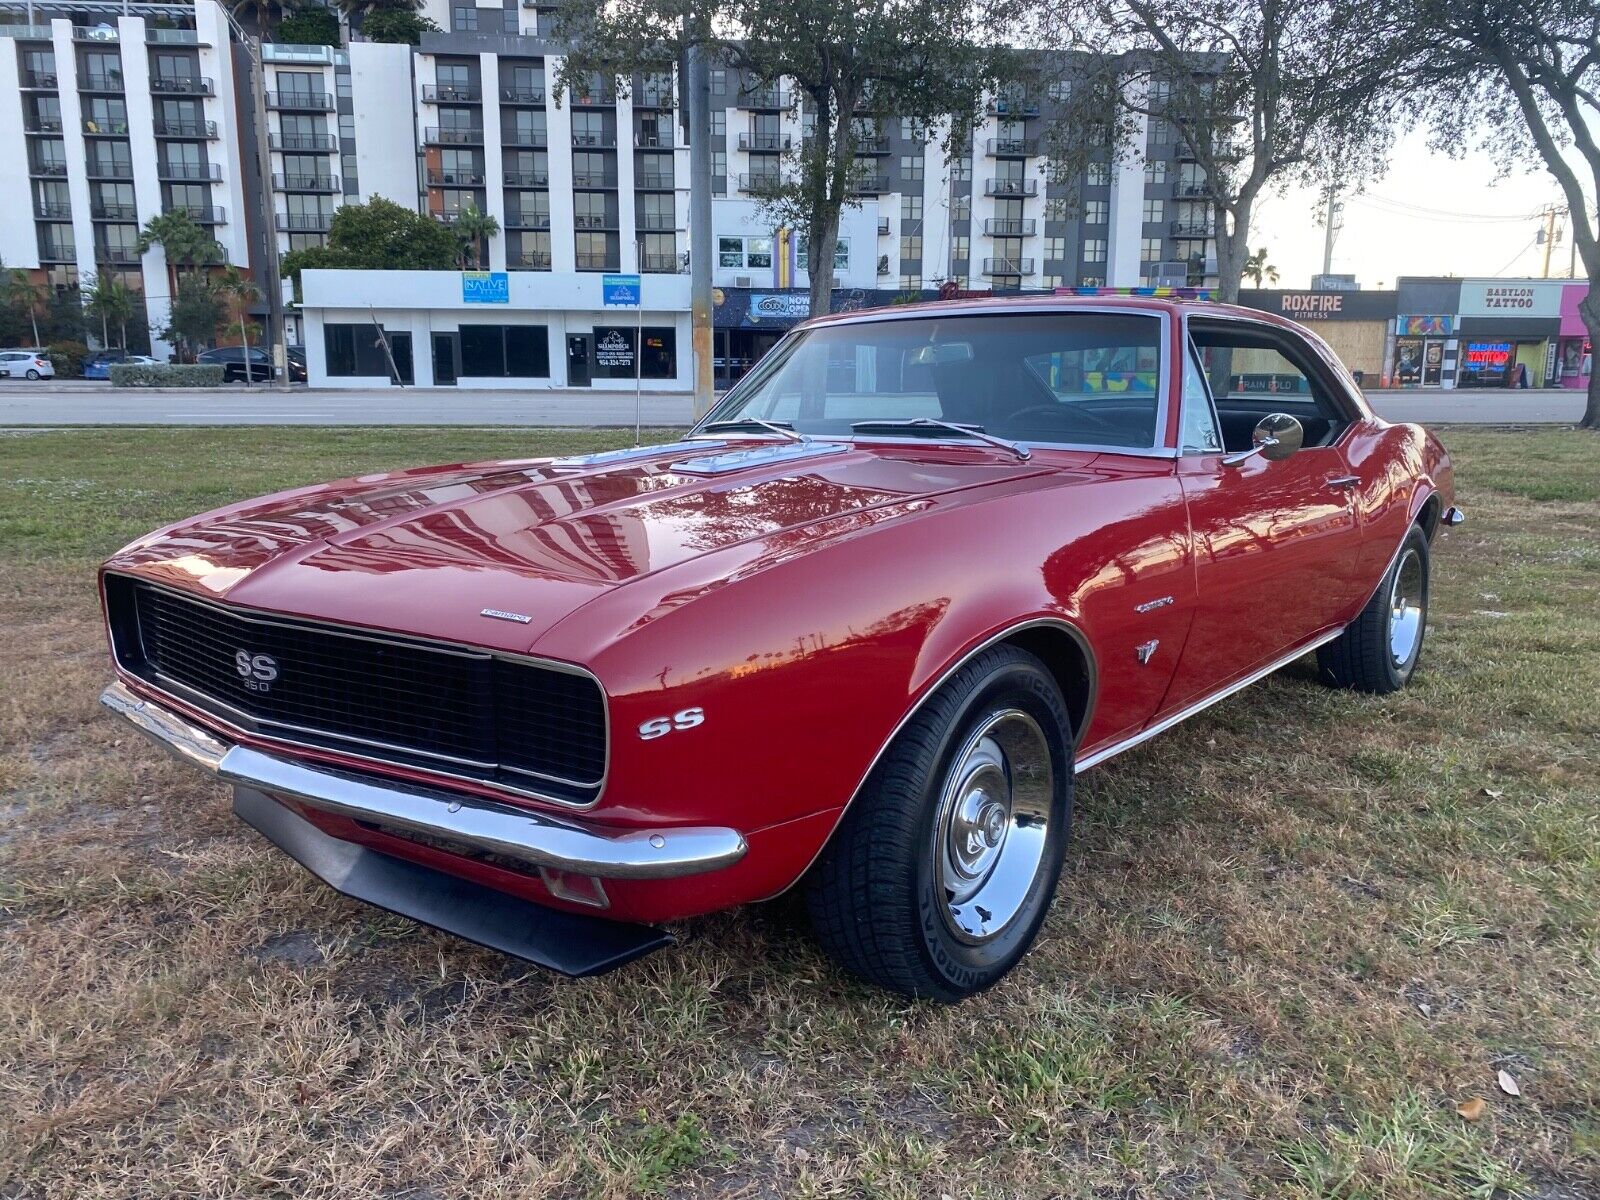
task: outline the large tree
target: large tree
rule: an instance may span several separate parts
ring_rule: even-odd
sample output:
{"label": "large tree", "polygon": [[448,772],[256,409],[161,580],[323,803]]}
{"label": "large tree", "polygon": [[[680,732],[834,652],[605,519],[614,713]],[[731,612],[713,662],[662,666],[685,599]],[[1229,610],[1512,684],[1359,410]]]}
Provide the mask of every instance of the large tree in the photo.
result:
{"label": "large tree", "polygon": [[440,222],[379,196],[363,204],[345,204],[334,211],[326,246],[293,251],[283,256],[282,271],[298,283],[302,269],[428,270],[452,270],[458,267],[459,247],[454,233]]}
{"label": "large tree", "polygon": [[[798,228],[807,245],[812,314],[828,312],[841,212],[861,199],[868,169],[856,157],[877,134],[877,118],[913,118],[925,138],[968,126],[996,66],[985,39],[989,29],[978,7],[961,0],[617,0],[606,4],[567,4],[558,9],[556,35],[572,46],[559,83],[586,85],[592,73],[616,77],[669,70],[690,44],[702,47],[712,63],[746,81],[750,90],[778,91],[777,102],[792,114],[804,111],[808,134],[783,152],[776,176],[749,189],[775,221]],[[695,246],[692,254],[711,254],[713,248]]]}
{"label": "large tree", "polygon": [[[1401,14],[1413,32],[1415,96],[1422,116],[1434,119],[1439,142],[1453,149],[1475,138],[1504,164],[1537,163],[1553,176],[1565,197],[1576,249],[1589,287],[1578,309],[1592,346],[1600,346],[1600,217],[1596,199],[1600,192],[1600,6],[1592,0],[1413,0]],[[1591,372],[1582,427],[1600,429],[1600,372]]]}
{"label": "large tree", "polygon": [[1074,148],[1100,142],[1123,154],[1145,150],[1136,133],[1159,121],[1157,145],[1172,144],[1197,167],[1200,182],[1190,186],[1195,200],[1210,205],[1209,235],[1214,237],[1220,298],[1236,301],[1250,255],[1251,222],[1263,197],[1292,183],[1361,179],[1381,165],[1392,139],[1394,99],[1403,82],[1395,41],[1385,27],[1382,7],[1351,0],[1018,0],[1034,7],[1036,26],[1053,45],[1088,52],[1066,58],[1070,94],[1049,140],[1058,158],[1070,162]]}

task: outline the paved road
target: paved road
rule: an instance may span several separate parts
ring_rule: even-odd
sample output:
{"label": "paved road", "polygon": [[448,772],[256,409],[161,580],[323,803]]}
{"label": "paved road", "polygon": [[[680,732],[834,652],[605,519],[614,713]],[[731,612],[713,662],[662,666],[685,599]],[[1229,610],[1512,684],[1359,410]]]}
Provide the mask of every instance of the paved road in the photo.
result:
{"label": "paved road", "polygon": [[[583,390],[513,392],[457,389],[417,390],[249,390],[236,386],[221,390],[116,390],[103,383],[70,382],[30,384],[20,381],[0,384],[0,427],[91,424],[256,425],[395,425],[630,426],[635,419],[632,394]],[[1380,414],[1390,419],[1444,423],[1576,423],[1583,409],[1583,395],[1570,390],[1514,391],[1496,390],[1435,393],[1376,392],[1369,397]],[[688,397],[646,392],[642,404],[644,425],[665,426],[690,424],[692,407]]]}

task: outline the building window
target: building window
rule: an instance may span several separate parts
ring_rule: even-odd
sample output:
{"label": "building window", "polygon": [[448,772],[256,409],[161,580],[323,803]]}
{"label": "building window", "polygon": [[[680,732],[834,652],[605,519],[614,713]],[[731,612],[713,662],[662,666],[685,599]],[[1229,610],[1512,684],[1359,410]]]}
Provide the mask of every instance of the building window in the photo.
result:
{"label": "building window", "polygon": [[1084,262],[1095,263],[1102,263],[1107,261],[1107,241],[1102,238],[1088,238],[1083,241],[1083,252],[1082,257]]}
{"label": "building window", "polygon": [[[331,377],[375,377],[392,378],[389,360],[378,337],[378,332],[370,323],[352,324],[330,323],[324,325],[325,373]],[[402,381],[409,382],[412,374],[410,334],[386,331],[389,348]]]}
{"label": "building window", "polygon": [[902,197],[901,214],[902,223],[922,221],[924,213],[924,201],[921,195],[906,195]]}
{"label": "building window", "polygon": [[1165,160],[1147,160],[1144,169],[1144,179],[1147,184],[1162,184],[1166,182],[1168,165]]}
{"label": "building window", "polygon": [[924,156],[919,155],[901,155],[900,160],[900,173],[903,180],[910,181],[920,181],[924,179],[924,169],[925,163]]}
{"label": "building window", "polygon": [[1149,238],[1141,238],[1141,262],[1146,263],[1158,262],[1162,259],[1163,239],[1159,237]]}
{"label": "building window", "polygon": [[452,8],[452,27],[455,31],[466,32],[476,32],[478,28],[478,11],[476,5],[456,6]]}
{"label": "building window", "polygon": [[1066,276],[1059,274],[1047,274],[1042,277],[1042,286],[1049,289],[1061,288],[1066,286]]}
{"label": "building window", "polygon": [[485,378],[547,378],[549,374],[549,340],[547,327],[542,325],[476,325],[462,324],[459,329],[462,376]]}
{"label": "building window", "polygon": [[1054,80],[1047,86],[1047,96],[1051,101],[1061,102],[1070,98],[1071,92],[1071,85],[1069,81],[1063,80]]}
{"label": "building window", "polygon": [[[836,243],[834,258],[834,272],[848,271],[849,266],[849,240],[841,237]],[[797,235],[795,239],[797,268],[801,270],[809,270],[809,256],[805,235]]]}
{"label": "building window", "polygon": [[1105,286],[1104,277],[1098,275],[1082,274],[1079,278],[1079,286],[1086,287],[1101,287]]}
{"label": "building window", "polygon": [[1104,225],[1108,223],[1109,206],[1107,201],[1099,200],[1092,200],[1084,202],[1083,211],[1083,223],[1089,225]]}
{"label": "building window", "polygon": [[727,174],[727,155],[725,151],[712,151],[711,156],[711,173],[714,178],[719,177],[725,178]]}
{"label": "building window", "polygon": [[1067,256],[1067,238],[1060,236],[1046,237],[1044,244],[1044,257],[1046,261],[1064,261]]}
{"label": "building window", "polygon": [[908,274],[900,276],[900,289],[910,291],[920,291],[922,287],[922,277],[918,274]]}
{"label": "building window", "polygon": [[745,266],[752,268],[770,269],[772,267],[773,239],[769,237],[750,237],[745,240]]}
{"label": "building window", "polygon": [[727,72],[725,68],[712,68],[709,72],[709,86],[711,93],[720,95],[727,93]]}
{"label": "building window", "polygon": [[1143,221],[1147,224],[1160,224],[1165,218],[1164,201],[1160,198],[1143,200]]}
{"label": "building window", "polygon": [[1171,122],[1161,118],[1150,118],[1147,135],[1147,145],[1151,147],[1165,146],[1172,143],[1174,135],[1174,128]]}
{"label": "building window", "polygon": [[[635,327],[631,325],[595,326],[593,330],[595,346],[605,351],[596,354],[593,371],[595,378],[615,378],[630,379],[635,377]],[[668,379],[677,377],[676,330],[671,327],[647,327],[642,328],[643,347],[636,370],[643,379]]]}
{"label": "building window", "polygon": [[1091,187],[1110,186],[1110,169],[1109,164],[1096,161],[1088,164],[1086,168],[1086,185]]}
{"label": "building window", "polygon": [[951,247],[950,252],[952,262],[967,262],[970,257],[970,239],[966,236],[951,237]]}
{"label": "building window", "polygon": [[717,108],[710,111],[710,134],[714,137],[721,137],[726,136],[727,110],[723,108]]}
{"label": "building window", "polygon": [[970,151],[958,158],[952,178],[957,181],[971,181],[973,177],[973,158]]}
{"label": "building window", "polygon": [[1149,108],[1153,110],[1159,109],[1167,103],[1170,97],[1171,89],[1171,83],[1167,80],[1153,80],[1149,82],[1147,95]]}
{"label": "building window", "polygon": [[952,197],[950,208],[952,220],[970,220],[971,214],[972,196],[968,193]]}
{"label": "building window", "polygon": [[1071,215],[1070,197],[1054,196],[1046,199],[1044,206],[1044,220],[1049,221],[1065,221],[1070,219]]}
{"label": "building window", "polygon": [[923,240],[920,234],[902,236],[900,246],[900,257],[902,261],[911,260],[920,261],[922,257],[923,245]]}

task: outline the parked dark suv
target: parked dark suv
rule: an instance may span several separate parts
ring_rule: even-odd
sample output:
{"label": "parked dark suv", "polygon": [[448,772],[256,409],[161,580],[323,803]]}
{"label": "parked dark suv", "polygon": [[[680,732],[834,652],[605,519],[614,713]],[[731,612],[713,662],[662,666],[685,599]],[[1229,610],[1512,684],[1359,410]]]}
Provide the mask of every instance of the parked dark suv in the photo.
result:
{"label": "parked dark suv", "polygon": [[252,346],[249,350],[248,367],[246,361],[246,353],[243,347],[234,346],[212,349],[199,354],[196,361],[203,364],[221,364],[224,368],[224,383],[245,382],[248,375],[251,382],[272,380],[276,375],[269,354],[261,348]]}

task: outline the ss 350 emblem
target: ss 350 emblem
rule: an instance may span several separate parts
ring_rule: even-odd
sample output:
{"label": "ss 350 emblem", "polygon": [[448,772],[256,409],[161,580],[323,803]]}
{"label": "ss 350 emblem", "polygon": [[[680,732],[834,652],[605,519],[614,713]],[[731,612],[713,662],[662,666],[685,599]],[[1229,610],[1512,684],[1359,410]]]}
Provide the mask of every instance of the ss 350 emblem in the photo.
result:
{"label": "ss 350 emblem", "polygon": [[703,708],[695,707],[681,710],[674,714],[649,720],[640,724],[638,728],[639,737],[643,740],[653,740],[676,730],[685,730],[701,725],[705,719]]}
{"label": "ss 350 emblem", "polygon": [[246,689],[266,693],[279,675],[278,664],[272,656],[265,654],[253,654],[247,650],[240,649],[235,656],[235,667]]}

